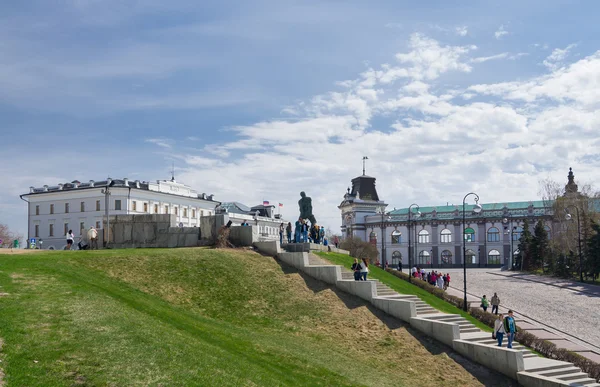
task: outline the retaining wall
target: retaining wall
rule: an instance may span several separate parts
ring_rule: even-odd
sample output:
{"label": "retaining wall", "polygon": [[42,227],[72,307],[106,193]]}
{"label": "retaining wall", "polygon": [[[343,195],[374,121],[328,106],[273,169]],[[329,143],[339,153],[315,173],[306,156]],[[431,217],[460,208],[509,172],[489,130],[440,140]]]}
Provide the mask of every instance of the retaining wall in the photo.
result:
{"label": "retaining wall", "polygon": [[460,339],[460,328],[458,324],[426,319],[417,317],[410,318],[410,325],[416,329],[426,334],[451,347],[452,347],[454,341]]}
{"label": "retaining wall", "polygon": [[472,359],[485,366],[501,373],[516,380],[518,379],[517,373],[524,370],[524,364],[523,353],[520,351],[463,340],[455,340],[452,345],[454,350],[468,358]]}

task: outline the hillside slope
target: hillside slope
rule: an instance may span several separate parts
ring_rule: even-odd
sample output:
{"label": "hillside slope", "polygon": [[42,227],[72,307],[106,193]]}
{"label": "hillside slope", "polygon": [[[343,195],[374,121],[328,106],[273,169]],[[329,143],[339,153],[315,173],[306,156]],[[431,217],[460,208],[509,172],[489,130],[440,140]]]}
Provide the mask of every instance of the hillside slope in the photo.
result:
{"label": "hillside slope", "polygon": [[0,338],[4,343],[0,358],[7,386],[130,385],[266,385],[371,385],[375,386],[488,385],[513,385],[511,381],[471,363],[406,327],[401,322],[381,314],[363,302],[306,277],[272,258],[241,250],[179,249],[140,249],[84,252],[54,252],[0,256]]}

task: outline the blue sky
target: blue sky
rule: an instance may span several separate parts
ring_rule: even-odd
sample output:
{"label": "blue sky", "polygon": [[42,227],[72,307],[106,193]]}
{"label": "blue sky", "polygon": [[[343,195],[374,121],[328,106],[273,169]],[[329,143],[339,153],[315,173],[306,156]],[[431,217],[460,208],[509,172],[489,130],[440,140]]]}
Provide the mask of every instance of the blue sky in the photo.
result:
{"label": "blue sky", "polygon": [[476,189],[485,202],[538,199],[539,179],[548,178],[563,182],[570,165],[581,182],[593,182],[600,177],[599,133],[600,61],[597,16],[600,5],[593,1],[418,1],[236,1],[202,2],[187,0],[160,1],[70,0],[51,2],[39,0],[0,3],[0,175],[6,188],[0,193],[0,221],[24,232],[27,208],[17,197],[30,187],[74,180],[129,177],[144,180],[168,178],[171,162],[175,162],[178,179],[221,200],[236,200],[252,205],[264,200],[284,203],[284,215],[295,218],[299,190],[305,190],[313,199],[322,224],[336,230],[340,227],[338,205],[351,178],[361,173],[361,156],[369,156],[368,173],[377,177],[380,194],[393,208],[416,202],[426,205],[458,203],[465,192]]}

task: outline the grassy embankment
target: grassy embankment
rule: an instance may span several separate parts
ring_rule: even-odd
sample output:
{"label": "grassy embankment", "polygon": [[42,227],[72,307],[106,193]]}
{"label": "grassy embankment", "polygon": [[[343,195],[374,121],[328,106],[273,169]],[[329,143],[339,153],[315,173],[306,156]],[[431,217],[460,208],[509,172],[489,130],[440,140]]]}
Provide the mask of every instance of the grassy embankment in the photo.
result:
{"label": "grassy embankment", "polygon": [[[369,278],[377,279],[399,293],[404,294],[416,295],[423,301],[443,313],[458,314],[464,317],[479,328],[485,331],[492,332],[493,329],[473,317],[466,312],[422,289],[379,268],[374,265],[369,265]],[[336,253],[317,253],[322,257],[337,265],[341,265],[347,268],[351,267],[354,258],[347,255]]]}
{"label": "grassy embankment", "polygon": [[511,381],[461,359],[446,348],[413,332],[397,321],[379,313],[363,302],[302,275],[271,258],[239,250],[182,249],[138,249],[82,252],[42,252],[34,254],[0,255],[0,378],[9,386],[136,385],[236,385],[362,385],[385,386],[453,385],[470,386],[491,382],[510,386]]}

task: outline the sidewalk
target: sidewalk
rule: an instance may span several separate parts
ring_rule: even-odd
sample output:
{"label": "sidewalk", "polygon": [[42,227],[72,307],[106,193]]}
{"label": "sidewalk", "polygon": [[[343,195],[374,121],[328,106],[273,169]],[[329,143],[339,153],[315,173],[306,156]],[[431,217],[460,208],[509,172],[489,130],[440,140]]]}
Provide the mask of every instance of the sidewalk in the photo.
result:
{"label": "sidewalk", "polygon": [[571,290],[587,294],[593,296],[600,297],[600,286],[582,283],[569,280],[544,276],[540,276],[531,274],[526,274],[506,272],[488,272],[488,274],[498,275],[518,279],[541,283]]}
{"label": "sidewalk", "polygon": [[[566,349],[577,353],[593,361],[600,363],[600,348],[595,347],[586,343],[568,336],[552,327],[537,322],[513,309],[513,313],[518,325],[522,330],[530,332],[540,339],[547,340],[554,343],[557,347]],[[467,293],[467,301],[474,307],[479,308],[481,300],[480,298],[471,294]],[[451,286],[447,290],[448,294],[458,297],[463,298],[464,294],[463,290]],[[499,307],[499,313],[506,314],[510,308],[501,304]],[[504,275],[506,274],[491,273],[489,274]],[[515,274],[509,274],[506,276],[515,276]],[[491,304],[487,311],[491,311]],[[594,286],[592,285],[583,285],[586,286]],[[518,276],[526,276],[524,275],[517,275]]]}

